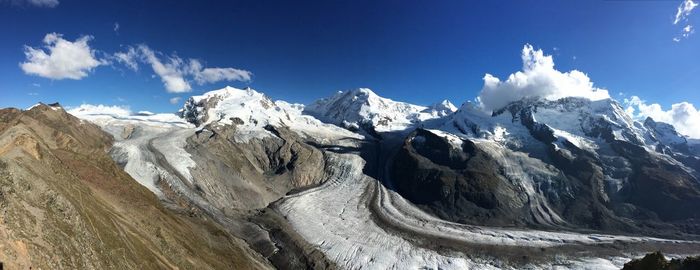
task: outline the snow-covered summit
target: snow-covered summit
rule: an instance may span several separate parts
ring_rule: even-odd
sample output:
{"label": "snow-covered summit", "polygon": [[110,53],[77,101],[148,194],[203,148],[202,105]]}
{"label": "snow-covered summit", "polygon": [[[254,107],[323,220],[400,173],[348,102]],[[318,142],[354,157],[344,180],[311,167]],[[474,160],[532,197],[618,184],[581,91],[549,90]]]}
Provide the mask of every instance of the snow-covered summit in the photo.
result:
{"label": "snow-covered summit", "polygon": [[[538,142],[543,139],[550,142],[567,141],[582,148],[595,151],[599,142],[616,140],[625,141],[635,144],[655,149],[655,143],[647,127],[629,116],[618,102],[611,99],[593,100],[576,97],[569,97],[556,100],[550,100],[539,98],[526,98],[510,103],[504,107],[494,111],[489,115],[482,110],[475,104],[467,102],[442,126],[446,131],[461,134],[468,137],[485,138],[520,146],[527,143]],[[533,141],[532,137],[545,136],[548,138],[540,137]]]}
{"label": "snow-covered summit", "polygon": [[460,109],[432,128],[456,135],[464,139],[477,139],[491,141],[516,151],[544,153],[551,143],[557,149],[574,147],[598,155],[610,155],[611,144],[621,143],[638,146],[650,153],[671,157],[693,153],[695,149],[686,137],[676,132],[673,126],[648,118],[643,122],[631,117],[618,102],[612,99],[591,100],[579,97],[570,97],[553,100],[529,97],[516,101],[490,113],[486,112],[477,103],[465,102]]}
{"label": "snow-covered summit", "polygon": [[427,107],[423,112],[431,113],[432,114],[439,117],[448,115],[457,111],[457,107],[448,100],[443,100],[443,101],[435,103]]}
{"label": "snow-covered summit", "polygon": [[183,107],[180,111],[181,116],[187,121],[199,126],[205,125],[213,122],[217,122],[221,124],[231,124],[235,123],[250,126],[263,126],[275,121],[280,120],[279,114],[280,108],[269,110],[277,105],[265,95],[250,88],[244,89],[239,89],[227,86],[221,89],[208,92],[201,95],[190,97],[185,103]]}
{"label": "snow-covered summit", "polygon": [[265,127],[269,125],[279,127],[287,127],[299,133],[310,134],[322,133],[328,135],[332,134],[346,136],[357,136],[332,125],[326,124],[308,115],[303,115],[304,105],[290,103],[283,101],[274,101],[262,93],[250,88],[240,89],[228,86],[221,89],[208,92],[201,95],[190,97],[185,103],[179,113],[185,120],[202,128],[208,124],[223,125],[235,125],[241,134],[247,133],[252,134],[266,134]]}
{"label": "snow-covered summit", "polygon": [[346,91],[341,91],[330,97],[317,100],[305,108],[305,112],[322,120],[353,130],[361,129],[370,133],[403,130],[415,125],[422,121],[439,117],[446,115],[455,110],[454,106],[447,101],[428,107],[395,101],[387,98],[380,97],[367,87]]}

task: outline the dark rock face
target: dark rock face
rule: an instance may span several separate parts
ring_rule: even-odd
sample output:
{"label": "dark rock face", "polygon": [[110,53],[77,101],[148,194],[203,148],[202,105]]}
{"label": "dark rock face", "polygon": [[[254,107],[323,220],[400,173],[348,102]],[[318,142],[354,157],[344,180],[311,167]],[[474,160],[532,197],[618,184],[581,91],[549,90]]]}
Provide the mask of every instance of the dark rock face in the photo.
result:
{"label": "dark rock face", "polygon": [[619,154],[632,162],[634,172],[629,182],[620,192],[622,200],[651,211],[665,221],[673,221],[691,218],[698,218],[700,214],[697,210],[700,205],[700,187],[696,179],[688,172],[678,165],[651,155],[639,147],[628,143],[618,141],[612,144]]}
{"label": "dark rock face", "polygon": [[394,160],[392,167],[392,176],[398,192],[414,203],[425,206],[439,216],[449,220],[464,222],[477,222],[483,224],[505,225],[522,224],[529,218],[524,215],[519,215],[520,209],[510,205],[520,205],[524,203],[517,195],[517,191],[502,177],[498,175],[499,166],[492,158],[476,147],[472,142],[466,141],[461,149],[454,149],[445,139],[425,130],[418,129],[407,139]]}
{"label": "dark rock face", "polygon": [[700,256],[690,257],[682,259],[673,259],[669,262],[661,252],[653,252],[640,259],[636,259],[624,264],[623,270],[695,270],[700,269]]}

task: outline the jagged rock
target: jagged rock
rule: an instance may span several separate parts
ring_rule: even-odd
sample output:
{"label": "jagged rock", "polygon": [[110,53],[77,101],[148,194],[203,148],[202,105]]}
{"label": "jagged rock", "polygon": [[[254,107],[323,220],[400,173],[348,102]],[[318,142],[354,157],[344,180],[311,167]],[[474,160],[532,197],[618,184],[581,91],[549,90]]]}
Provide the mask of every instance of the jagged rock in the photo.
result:
{"label": "jagged rock", "polygon": [[202,193],[207,194],[206,198],[216,206],[223,209],[252,209],[263,208],[280,197],[292,190],[320,184],[323,178],[324,157],[322,153],[317,149],[307,144],[295,133],[286,128],[266,126],[266,130],[275,135],[251,139],[245,142],[238,142],[233,138],[236,134],[236,126],[229,125],[212,127],[206,127],[206,131],[191,137],[187,141],[186,149],[193,154],[193,158],[199,166],[192,170],[193,177],[196,178]]}

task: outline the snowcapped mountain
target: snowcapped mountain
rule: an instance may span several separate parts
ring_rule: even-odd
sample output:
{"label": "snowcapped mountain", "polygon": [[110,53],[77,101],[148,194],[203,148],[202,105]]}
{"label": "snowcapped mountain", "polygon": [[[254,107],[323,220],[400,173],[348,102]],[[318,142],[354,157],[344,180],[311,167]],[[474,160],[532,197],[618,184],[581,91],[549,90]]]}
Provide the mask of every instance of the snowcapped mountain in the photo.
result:
{"label": "snowcapped mountain", "polygon": [[380,132],[402,131],[423,121],[440,117],[447,115],[455,111],[456,107],[446,100],[427,107],[396,101],[378,96],[372,90],[365,88],[360,88],[355,90],[341,91],[330,97],[318,100],[304,108],[305,112],[319,119],[353,130],[362,130],[376,137]]}
{"label": "snowcapped mountain", "polygon": [[448,100],[443,100],[443,101],[432,104],[426,108],[423,112],[431,113],[432,114],[436,116],[440,117],[448,115],[457,111],[457,107]]}
{"label": "snowcapped mountain", "polygon": [[673,126],[648,118],[643,122],[631,118],[616,100],[608,99],[592,101],[584,98],[570,97],[556,100],[529,98],[514,102],[489,114],[480,109],[475,103],[467,102],[454,114],[448,117],[438,129],[465,137],[486,139],[499,142],[514,149],[526,148],[540,142],[552,143],[561,148],[566,144],[571,144],[579,148],[592,152],[600,150],[602,144],[614,141],[622,141],[637,145],[653,152],[668,146],[678,150],[687,148],[688,139],[676,132]]}
{"label": "snowcapped mountain", "polygon": [[[628,221],[638,215],[654,215],[665,221],[693,218],[698,214],[692,211],[679,210],[700,203],[699,163],[697,157],[689,154],[687,140],[676,132],[672,126],[647,119],[644,123],[632,119],[616,101],[607,99],[593,101],[585,98],[569,97],[556,100],[528,98],[513,102],[488,114],[472,103],[466,103],[456,112],[409,135],[393,166],[398,190],[413,201],[427,206],[443,218],[459,221],[500,224],[519,223],[552,226],[582,226],[595,229],[637,231],[639,224]],[[512,196],[512,191],[521,190],[521,195]],[[430,189],[436,191],[431,195],[425,195]],[[524,202],[520,196],[528,196]],[[531,209],[522,214],[522,209]]]}
{"label": "snowcapped mountain", "polygon": [[283,101],[274,101],[265,95],[250,88],[244,89],[239,89],[227,86],[225,88],[208,92],[202,95],[190,97],[179,112],[180,116],[189,122],[199,127],[204,127],[211,124],[218,125],[235,125],[238,129],[240,134],[246,132],[251,136],[269,134],[265,127],[269,125],[279,127],[287,127],[294,131],[308,135],[337,136],[358,136],[329,124],[326,124],[310,116],[303,114],[304,105],[290,103]]}

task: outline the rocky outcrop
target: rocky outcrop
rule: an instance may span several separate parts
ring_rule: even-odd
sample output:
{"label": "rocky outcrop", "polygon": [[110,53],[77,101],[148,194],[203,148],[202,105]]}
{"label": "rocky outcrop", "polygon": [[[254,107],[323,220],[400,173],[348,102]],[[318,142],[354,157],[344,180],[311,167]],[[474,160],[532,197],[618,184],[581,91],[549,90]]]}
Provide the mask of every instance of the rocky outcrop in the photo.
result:
{"label": "rocky outcrop", "polygon": [[497,225],[524,225],[530,218],[523,212],[526,201],[509,181],[497,173],[502,169],[495,160],[470,141],[464,141],[459,148],[454,147],[444,138],[422,129],[418,129],[408,137],[395,157],[392,166],[392,178],[398,192],[412,202],[426,207],[441,218],[466,223]]}
{"label": "rocky outcrop", "polygon": [[190,171],[196,181],[196,189],[210,202],[220,209],[236,210],[255,209],[263,208],[292,190],[311,187],[320,184],[323,179],[324,158],[322,152],[306,143],[295,133],[284,127],[265,126],[267,132],[246,141],[236,140],[237,125],[219,125],[211,124],[187,140],[186,150],[192,154],[192,159],[199,165]]}

